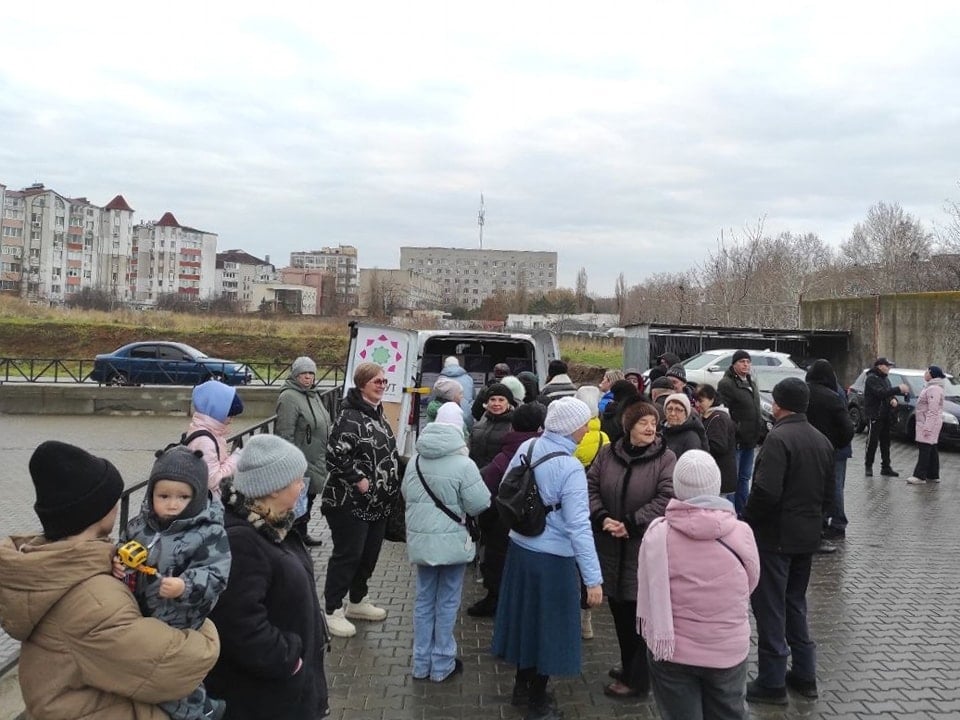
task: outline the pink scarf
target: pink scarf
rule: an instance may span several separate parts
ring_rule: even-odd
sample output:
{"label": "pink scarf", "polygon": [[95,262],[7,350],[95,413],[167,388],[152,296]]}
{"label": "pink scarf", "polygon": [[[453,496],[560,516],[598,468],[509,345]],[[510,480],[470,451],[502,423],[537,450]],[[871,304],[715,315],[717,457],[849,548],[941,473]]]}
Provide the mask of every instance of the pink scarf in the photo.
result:
{"label": "pink scarf", "polygon": [[638,630],[644,638],[654,658],[659,661],[668,660],[672,657],[675,650],[675,642],[667,551],[667,535],[668,525],[664,517],[658,517],[649,526],[644,534],[638,557],[638,585],[637,608]]}

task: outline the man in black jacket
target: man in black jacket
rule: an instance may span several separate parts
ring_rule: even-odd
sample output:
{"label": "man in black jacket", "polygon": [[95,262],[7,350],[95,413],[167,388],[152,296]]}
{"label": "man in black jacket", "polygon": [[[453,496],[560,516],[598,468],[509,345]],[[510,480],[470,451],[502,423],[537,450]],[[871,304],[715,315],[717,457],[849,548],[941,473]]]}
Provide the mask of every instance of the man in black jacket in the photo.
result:
{"label": "man in black jacket", "polygon": [[[850,444],[855,434],[855,429],[846,406],[845,395],[840,388],[832,367],[827,360],[818,359],[810,367],[806,375],[806,381],[811,396],[807,412],[808,421],[830,440],[835,450],[834,474],[835,484],[834,504],[832,515],[824,518],[824,538],[839,538],[845,536],[845,529],[848,523],[844,510],[844,494],[846,463],[851,454]],[[828,552],[835,548],[822,544],[820,550]]]}
{"label": "man in black jacket", "polygon": [[895,363],[884,357],[878,357],[871,368],[866,374],[864,389],[864,412],[868,420],[868,440],[865,458],[865,476],[873,477],[873,465],[878,445],[880,449],[881,461],[881,476],[898,477],[899,473],[893,470],[890,464],[890,425],[898,403],[895,395],[906,395],[909,391],[909,386],[905,384],[893,387],[887,376]]}
{"label": "man in black jacket", "polygon": [[[834,448],[830,441],[809,423],[805,414],[809,403],[809,388],[799,377],[788,377],[773,388],[773,415],[776,421],[764,442],[757,461],[751,489],[743,518],[753,528],[759,553],[761,571],[759,584],[750,598],[758,633],[758,676],[747,685],[747,701],[782,705],[787,703],[786,685],[808,698],[817,698],[815,646],[809,634],[806,615],[806,594],[813,555],[820,543],[822,518],[832,510],[834,490]],[[787,664],[792,657],[792,667],[788,672]]]}
{"label": "man in black jacket", "polygon": [[718,383],[717,390],[721,402],[728,408],[730,415],[736,426],[738,478],[734,502],[737,514],[742,515],[747,500],[754,463],[755,450],[758,445],[764,420],[761,413],[758,387],[751,375],[752,364],[750,354],[744,350],[738,350],[733,355],[732,364]]}

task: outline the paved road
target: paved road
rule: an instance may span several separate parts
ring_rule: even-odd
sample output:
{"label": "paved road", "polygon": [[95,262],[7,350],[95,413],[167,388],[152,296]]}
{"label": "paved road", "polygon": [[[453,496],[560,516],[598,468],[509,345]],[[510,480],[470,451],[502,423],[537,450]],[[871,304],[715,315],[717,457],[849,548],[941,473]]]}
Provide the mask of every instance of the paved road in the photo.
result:
{"label": "paved road", "polygon": [[[960,564],[952,553],[960,544],[960,523],[955,519],[960,502],[960,454],[944,452],[942,484],[910,487],[904,481],[862,477],[863,436],[858,436],[847,480],[848,536],[837,555],[816,557],[809,597],[811,625],[818,644],[821,699],[813,703],[792,696],[787,710],[752,709],[753,718],[839,718],[848,719],[960,718],[960,650],[956,642],[960,625]],[[356,638],[335,640],[327,664],[334,720],[356,720],[521,718],[521,714],[507,704],[514,670],[493,660],[486,651],[493,623],[461,614],[458,636],[467,671],[449,684],[414,683],[409,676],[412,625],[413,579],[402,545],[386,544],[370,593],[390,610],[385,623],[360,625]],[[0,417],[0,444],[7,472],[0,480],[0,531],[30,530],[32,493],[26,469],[30,444],[56,430],[58,437],[83,443],[116,461],[129,479],[142,477],[160,437],[174,437],[182,431],[182,419],[152,418],[73,418],[61,419]],[[617,702],[602,695],[607,669],[617,662],[616,641],[609,612],[602,608],[594,612],[596,639],[584,643],[583,675],[551,684],[570,719],[657,718],[652,700]],[[893,462],[906,478],[916,456],[912,446],[895,442]],[[464,595],[464,607],[482,594],[470,573]],[[314,552],[319,576],[323,574],[330,547],[328,543]],[[320,521],[314,530],[326,535]]]}

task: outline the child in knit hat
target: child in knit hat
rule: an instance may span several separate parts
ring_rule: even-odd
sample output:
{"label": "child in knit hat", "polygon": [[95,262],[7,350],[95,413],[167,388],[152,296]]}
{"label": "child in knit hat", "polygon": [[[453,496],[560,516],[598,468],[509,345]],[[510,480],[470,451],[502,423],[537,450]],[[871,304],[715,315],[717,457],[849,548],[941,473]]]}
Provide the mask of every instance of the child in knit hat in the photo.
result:
{"label": "child in knit hat", "polygon": [[108,573],[116,545],[110,540],[124,483],[114,464],[73,445],[53,440],[41,443],[31,457],[29,467],[36,494],[35,512],[43,530],[42,534],[13,536],[0,541],[0,613],[5,631],[21,643],[19,681],[28,716],[34,718],[61,717],[164,719],[169,716],[155,704],[160,700],[182,697],[195,689],[216,661],[221,646],[215,626],[205,621],[199,630],[179,630],[144,617],[132,594]]}
{"label": "child in knit hat", "polygon": [[243,404],[235,388],[216,380],[210,380],[195,387],[192,394],[193,415],[185,437],[190,439],[186,444],[189,449],[201,451],[208,468],[208,487],[215,497],[220,497],[220,481],[234,474],[241,452],[239,448],[231,452],[227,440],[231,419],[243,412]]}
{"label": "child in knit hat", "polygon": [[[157,571],[153,574],[124,567],[118,558],[114,560],[113,574],[130,584],[144,615],[158,619],[178,629],[199,628],[206,618],[226,586],[231,564],[230,547],[223,524],[223,507],[219,500],[212,500],[207,483],[207,466],[200,451],[193,451],[182,445],[176,445],[165,451],[159,451],[149,477],[141,511],[120,532],[120,545],[134,540],[149,551],[144,565]],[[188,696],[177,701],[161,703],[160,707],[174,720],[201,720],[205,718],[223,718],[226,703],[208,697],[202,683]]]}
{"label": "child in knit hat", "polygon": [[676,463],[672,477],[676,498],[669,501],[664,515],[650,523],[639,548],[637,618],[652,659],[649,668],[652,687],[661,717],[668,720],[713,716],[745,717],[746,669],[750,644],[749,599],[760,578],[759,557],[753,533],[747,524],[737,519],[733,504],[720,496],[721,473],[711,454],[691,448]]}

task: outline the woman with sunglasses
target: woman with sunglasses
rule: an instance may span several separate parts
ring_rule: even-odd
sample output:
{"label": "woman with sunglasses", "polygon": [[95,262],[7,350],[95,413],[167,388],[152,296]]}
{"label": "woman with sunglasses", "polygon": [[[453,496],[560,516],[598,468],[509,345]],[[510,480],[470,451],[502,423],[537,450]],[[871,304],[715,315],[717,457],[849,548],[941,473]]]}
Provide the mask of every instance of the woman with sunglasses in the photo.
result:
{"label": "woman with sunglasses", "polygon": [[[398,456],[394,435],[382,411],[382,401],[388,382],[380,365],[366,361],[356,367],[353,378],[354,386],[348,390],[339,416],[331,432],[326,458],[329,475],[322,497],[322,513],[331,529],[332,551],[325,576],[324,595],[326,621],[332,635],[349,638],[357,632],[350,620],[383,621],[387,611],[371,603],[367,597],[367,583],[376,566],[384,537],[386,521],[399,493]],[[344,599],[350,593],[345,609]]]}

